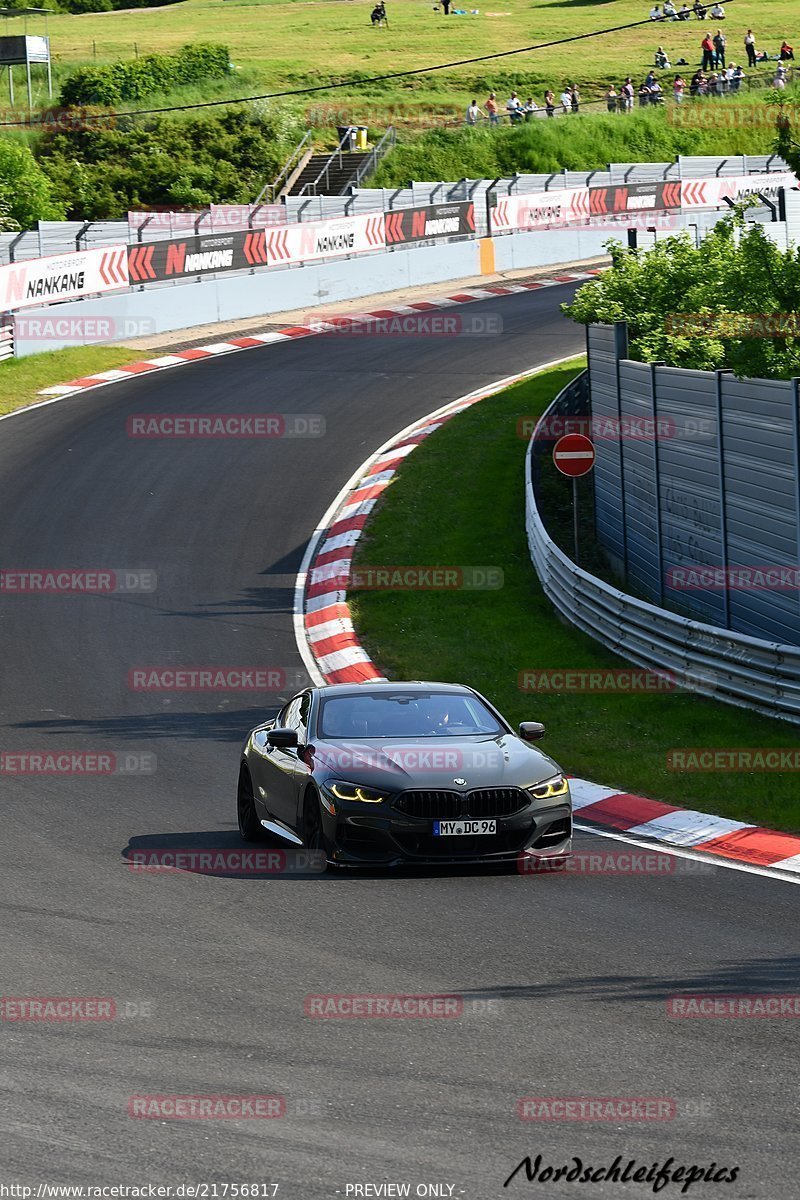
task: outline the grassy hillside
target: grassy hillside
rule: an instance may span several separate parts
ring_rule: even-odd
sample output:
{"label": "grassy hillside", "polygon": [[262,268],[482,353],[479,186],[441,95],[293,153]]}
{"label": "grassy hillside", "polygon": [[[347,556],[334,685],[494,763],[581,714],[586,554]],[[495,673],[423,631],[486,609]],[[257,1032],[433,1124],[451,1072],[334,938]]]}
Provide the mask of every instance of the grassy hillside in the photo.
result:
{"label": "grassy hillside", "polygon": [[[642,0],[508,0],[482,8],[478,16],[444,17],[433,9],[433,0],[388,0],[389,28],[372,28],[369,21],[370,0],[189,0],[168,7],[96,14],[52,16],[50,23],[51,42],[59,76],[71,65],[94,61],[103,62],[153,51],[174,51],[188,40],[219,41],[231,46],[232,59],[247,79],[232,80],[229,94],[244,94],[254,83],[260,91],[273,91],[419,67],[518,47],[644,19],[650,6]],[[473,93],[482,99],[490,86],[540,95],[546,86],[559,88],[566,79],[577,81],[587,97],[630,72],[639,75],[650,65],[656,44],[663,43],[672,57],[698,62],[701,35],[713,24],[693,21],[640,28],[504,59],[362,88],[349,87],[300,99],[306,118],[327,125],[351,119],[374,125],[418,123],[460,114]],[[748,26],[754,27],[761,45],[775,53],[784,35],[798,45],[800,14],[793,0],[731,0],[725,25],[731,60],[744,59],[742,39]],[[10,21],[8,33],[22,32],[19,19]],[[44,89],[37,71],[38,98],[44,100]]]}

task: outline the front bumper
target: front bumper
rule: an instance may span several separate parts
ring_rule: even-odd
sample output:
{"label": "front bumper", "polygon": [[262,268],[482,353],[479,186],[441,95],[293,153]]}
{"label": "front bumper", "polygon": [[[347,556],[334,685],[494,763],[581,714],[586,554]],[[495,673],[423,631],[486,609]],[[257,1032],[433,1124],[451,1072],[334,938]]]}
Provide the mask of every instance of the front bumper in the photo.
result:
{"label": "front bumper", "polygon": [[496,833],[491,835],[439,836],[433,834],[433,820],[407,815],[388,805],[375,806],[375,811],[367,811],[371,806],[356,802],[335,801],[336,813],[332,815],[323,804],[322,820],[332,862],[343,865],[453,864],[475,862],[513,862],[521,856],[564,857],[570,853],[572,829],[571,804],[567,798],[559,803],[534,802],[513,815],[496,817]]}

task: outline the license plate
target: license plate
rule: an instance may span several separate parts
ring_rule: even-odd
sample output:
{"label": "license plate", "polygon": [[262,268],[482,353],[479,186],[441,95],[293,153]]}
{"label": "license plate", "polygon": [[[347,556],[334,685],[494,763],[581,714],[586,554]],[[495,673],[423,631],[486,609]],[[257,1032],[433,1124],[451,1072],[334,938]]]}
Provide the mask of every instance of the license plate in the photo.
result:
{"label": "license plate", "polygon": [[434,821],[434,836],[480,836],[496,834],[496,820],[465,820],[443,821]]}

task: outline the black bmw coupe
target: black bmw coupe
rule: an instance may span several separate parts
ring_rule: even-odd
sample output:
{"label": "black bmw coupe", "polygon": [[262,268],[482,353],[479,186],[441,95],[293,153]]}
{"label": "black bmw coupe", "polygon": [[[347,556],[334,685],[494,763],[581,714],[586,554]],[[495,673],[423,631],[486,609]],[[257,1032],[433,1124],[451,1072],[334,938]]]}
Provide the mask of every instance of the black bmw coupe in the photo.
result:
{"label": "black bmw coupe", "polygon": [[308,688],[292,698],[274,720],[252,729],[243,749],[238,782],[238,825],[246,842],[278,837],[288,844],[324,851],[329,862],[344,865],[382,865],[513,860],[520,856],[563,857],[569,853],[572,827],[569,782],[556,763],[532,744],[545,735],[542,724],[524,721],[515,731],[485,698],[466,686],[424,682],[373,682]]}

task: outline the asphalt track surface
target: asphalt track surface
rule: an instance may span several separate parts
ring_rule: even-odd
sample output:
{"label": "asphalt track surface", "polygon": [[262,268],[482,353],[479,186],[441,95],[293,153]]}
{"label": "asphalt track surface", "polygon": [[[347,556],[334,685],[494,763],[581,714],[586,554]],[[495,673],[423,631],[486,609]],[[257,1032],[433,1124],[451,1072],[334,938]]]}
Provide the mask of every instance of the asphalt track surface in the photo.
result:
{"label": "asphalt track surface", "polygon": [[[306,540],[338,489],[370,452],[407,423],[485,382],[582,349],[582,332],[557,314],[568,287],[472,304],[469,312],[501,314],[504,336],[472,339],[316,337],[208,361],[95,391],[0,422],[1,560],[3,567],[149,568],[158,573],[155,593],[100,597],[2,597],[2,748],[154,753],[158,770],[138,777],[2,777],[0,990],[4,996],[114,997],[119,1009],[149,1003],[151,1015],[89,1023],[0,1022],[0,1183],[111,1185],[276,1182],[285,1200],[354,1195],[354,1184],[451,1184],[453,1197],[652,1196],[652,1184],[503,1182],[526,1153],[558,1166],[576,1156],[597,1168],[624,1159],[740,1167],[737,1182],[693,1185],[692,1197],[797,1197],[797,1020],[669,1019],[664,1002],[673,993],[793,992],[798,990],[797,891],[789,884],[727,869],[648,876],[521,877],[475,870],[295,879],[133,874],[125,859],[135,848],[236,846],[234,792],[239,743],[246,729],[274,712],[279,696],[135,693],[127,685],[128,670],[139,665],[269,665],[301,670],[292,632],[292,588]],[[126,437],[125,418],[134,413],[312,412],[325,416],[327,435],[314,440],[143,441]],[[306,994],[456,993],[466,1001],[463,1017],[437,1020],[314,1020],[303,1015]],[[657,1123],[524,1123],[515,1112],[525,1095],[674,1098],[680,1115]],[[128,1117],[133,1094],[284,1095],[288,1112],[280,1120],[147,1120]],[[620,844],[582,834],[578,847],[620,849]]]}

